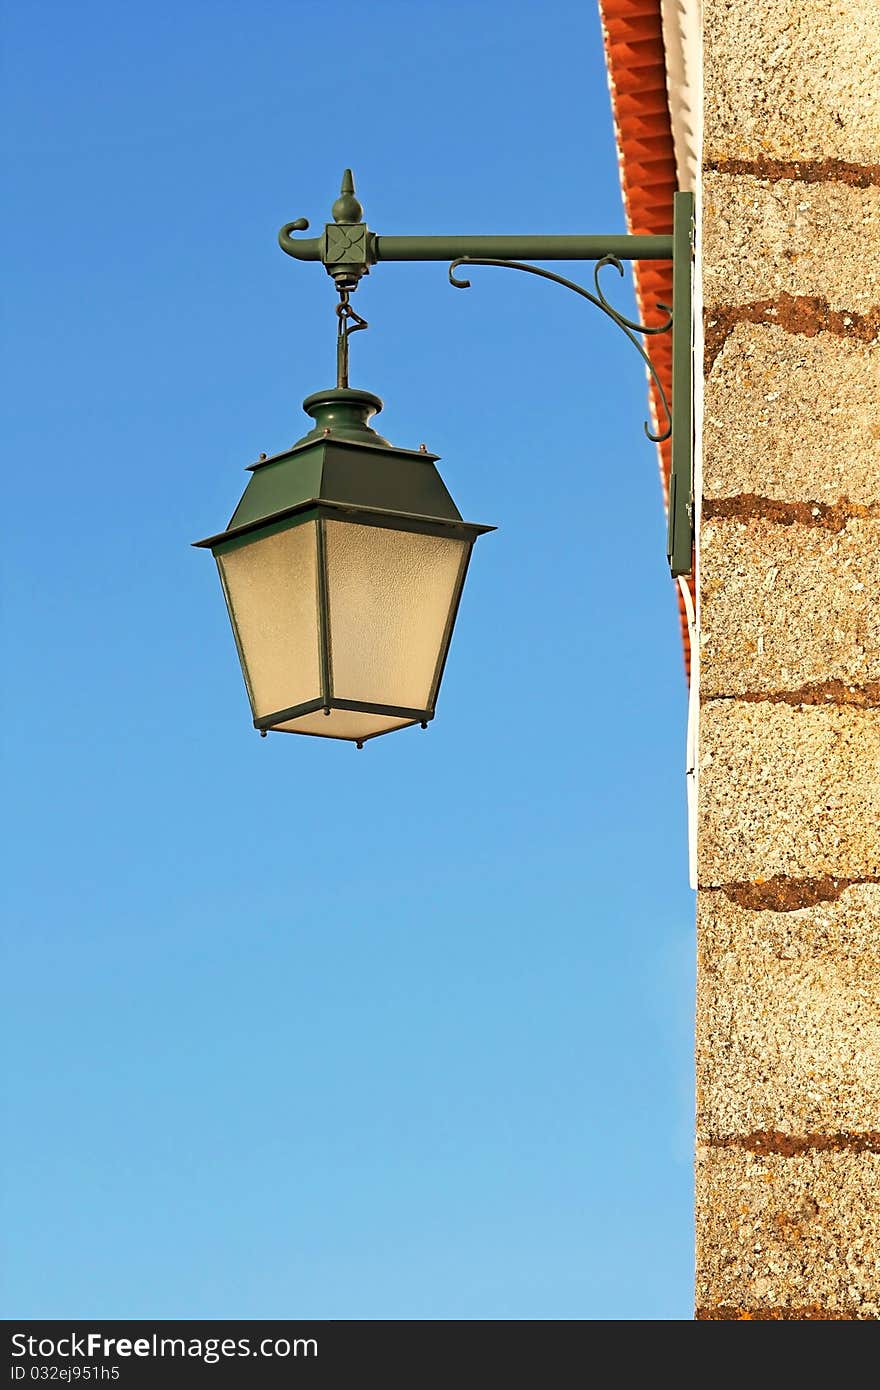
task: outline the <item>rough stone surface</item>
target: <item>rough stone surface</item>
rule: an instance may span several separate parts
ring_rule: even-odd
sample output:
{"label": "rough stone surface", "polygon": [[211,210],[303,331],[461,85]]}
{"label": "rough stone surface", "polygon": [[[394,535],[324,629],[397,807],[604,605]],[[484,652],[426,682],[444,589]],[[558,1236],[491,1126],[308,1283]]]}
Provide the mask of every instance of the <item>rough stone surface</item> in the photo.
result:
{"label": "rough stone surface", "polygon": [[753,158],[758,154],[787,159],[832,157],[853,162],[876,163],[880,146],[880,8],[874,0],[762,0],[758,5],[741,0],[704,0],[704,157],[708,160],[723,158]]}
{"label": "rough stone surface", "polygon": [[700,550],[701,688],[698,812],[699,954],[697,1039],[699,1152],[697,1169],[698,1297],[699,1317],[880,1318],[880,884],[865,881],[880,876],[880,29],[880,0],[703,0],[705,136],[701,252],[706,374]]}
{"label": "rough stone surface", "polygon": [[880,1236],[880,1155],[869,1153],[808,1152],[794,1157],[759,1157],[743,1150],[707,1148],[697,1151],[697,1307],[709,1308],[719,1305],[755,1309],[817,1305],[830,1311],[852,1311],[863,1317],[880,1318],[877,1301]]}
{"label": "rough stone surface", "polygon": [[700,722],[698,861],[700,882],[708,886],[782,874],[804,878],[828,874],[857,879],[880,873],[880,710],[714,699],[703,704]]}
{"label": "rough stone surface", "polygon": [[777,327],[741,322],[732,329],[706,381],[704,436],[704,496],[722,498],[750,492],[764,497],[836,503],[845,498],[860,505],[880,502],[880,348],[824,332],[811,337],[789,333]]}
{"label": "rough stone surface", "polygon": [[852,519],[840,533],[816,526],[720,518],[705,521],[701,530],[701,692],[703,696],[796,690],[807,684],[838,680],[857,688],[880,680],[880,521]]}
{"label": "rough stone surface", "polygon": [[771,1130],[792,1134],[880,1132],[880,884],[859,884],[845,889],[837,899],[790,912],[752,911],[735,904],[720,890],[702,890],[698,904],[697,1077],[698,1134],[702,1140]]}
{"label": "rough stone surface", "polygon": [[742,304],[784,294],[821,296],[834,309],[863,314],[880,304],[880,187],[859,188],[836,182],[809,183],[706,172],[703,182],[703,273],[704,301],[710,310],[715,304]]}

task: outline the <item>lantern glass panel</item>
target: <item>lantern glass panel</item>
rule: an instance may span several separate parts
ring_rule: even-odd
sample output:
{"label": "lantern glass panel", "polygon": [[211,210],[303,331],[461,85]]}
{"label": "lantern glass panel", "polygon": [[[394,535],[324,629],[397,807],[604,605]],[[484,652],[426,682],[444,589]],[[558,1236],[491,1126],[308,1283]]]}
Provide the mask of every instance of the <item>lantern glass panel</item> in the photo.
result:
{"label": "lantern glass panel", "polygon": [[362,740],[403,727],[414,721],[402,718],[357,711],[332,709],[328,716],[320,710],[274,725],[274,730],[352,740]]}
{"label": "lantern glass panel", "polygon": [[319,641],[317,561],[317,523],[313,521],[255,540],[218,557],[218,563],[238,644],[255,719],[321,697]]}
{"label": "lantern glass panel", "polygon": [[467,540],[333,520],[324,521],[329,611],[330,652],[333,698],[419,710],[429,709],[437,671],[448,635],[447,626],[471,543]]}

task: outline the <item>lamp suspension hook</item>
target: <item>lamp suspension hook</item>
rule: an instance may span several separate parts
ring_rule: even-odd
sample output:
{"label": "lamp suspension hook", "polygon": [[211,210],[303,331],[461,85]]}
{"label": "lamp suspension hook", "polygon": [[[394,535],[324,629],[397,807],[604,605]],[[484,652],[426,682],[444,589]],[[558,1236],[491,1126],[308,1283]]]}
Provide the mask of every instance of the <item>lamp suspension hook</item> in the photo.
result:
{"label": "lamp suspension hook", "polygon": [[349,385],[349,338],[352,333],[365,329],[369,326],[367,321],[354,310],[349,301],[350,288],[338,285],[339,299],[340,301],[335,310],[337,318],[337,388],[347,389]]}

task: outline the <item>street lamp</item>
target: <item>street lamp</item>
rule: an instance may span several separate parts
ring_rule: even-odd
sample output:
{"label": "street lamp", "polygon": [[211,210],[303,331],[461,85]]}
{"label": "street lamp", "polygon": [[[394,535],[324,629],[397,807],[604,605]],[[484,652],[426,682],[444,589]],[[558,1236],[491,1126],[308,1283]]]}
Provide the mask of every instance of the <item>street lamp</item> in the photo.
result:
{"label": "street lamp", "polygon": [[[542,276],[587,299],[615,323],[636,347],[652,376],[666,417],[662,428],[648,437],[673,440],[668,553],[673,574],[690,572],[693,541],[691,276],[693,195],[677,194],[673,236],[381,237],[368,230],[348,170],[322,237],[295,241],[289,233],[309,229],[305,218],[286,225],[278,235],[283,250],[297,259],[322,261],[337,288],[337,385],[304,400],[314,427],[289,449],[250,465],[251,478],[226,530],[195,544],[210,549],[216,559],[257,730],[347,739],[360,747],[369,739],[419,723],[425,728],[433,716],[473,542],[492,528],[463,521],[438,472],[435,454],[392,446],[369,423],[383,405],[377,395],[349,388],[349,337],[368,325],[350,305],[350,296],[373,265],[382,260],[449,260],[452,285],[469,287],[455,272],[463,265],[503,266]],[[672,259],[673,305],[664,324],[649,328],[626,318],[609,303],[598,276],[607,265],[623,274],[623,259]],[[636,335],[673,331],[673,397],[671,409],[650,359]],[[541,267],[522,263],[523,259],[595,261],[594,293]]]}
{"label": "street lamp", "polygon": [[290,449],[249,466],[252,477],[226,530],[199,543],[216,557],[257,729],[348,739],[360,746],[370,738],[432,719],[469,559],[475,538],[492,528],[463,521],[436,468],[436,454],[394,447],[368,424],[383,404],[376,395],[344,386],[311,395],[303,404],[315,427]]}

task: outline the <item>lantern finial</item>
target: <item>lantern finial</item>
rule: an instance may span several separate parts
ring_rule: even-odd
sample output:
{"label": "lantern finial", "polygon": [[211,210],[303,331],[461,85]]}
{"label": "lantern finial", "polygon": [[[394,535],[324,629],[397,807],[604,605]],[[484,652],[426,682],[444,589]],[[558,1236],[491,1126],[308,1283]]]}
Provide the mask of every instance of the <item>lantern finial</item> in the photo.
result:
{"label": "lantern finial", "polygon": [[363,217],[363,207],[355,195],[355,188],[353,175],[351,169],[346,168],[342,177],[340,195],[333,204],[331,211],[335,222],[339,224],[346,223],[359,223]]}

